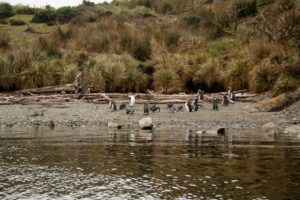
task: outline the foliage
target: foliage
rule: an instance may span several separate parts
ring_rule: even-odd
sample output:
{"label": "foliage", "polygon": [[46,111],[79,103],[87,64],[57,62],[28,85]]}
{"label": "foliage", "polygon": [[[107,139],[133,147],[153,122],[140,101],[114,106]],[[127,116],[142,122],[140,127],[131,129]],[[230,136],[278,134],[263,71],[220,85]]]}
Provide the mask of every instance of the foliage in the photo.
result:
{"label": "foliage", "polygon": [[5,18],[13,16],[13,10],[12,6],[8,3],[0,3],[0,19],[3,18]]}

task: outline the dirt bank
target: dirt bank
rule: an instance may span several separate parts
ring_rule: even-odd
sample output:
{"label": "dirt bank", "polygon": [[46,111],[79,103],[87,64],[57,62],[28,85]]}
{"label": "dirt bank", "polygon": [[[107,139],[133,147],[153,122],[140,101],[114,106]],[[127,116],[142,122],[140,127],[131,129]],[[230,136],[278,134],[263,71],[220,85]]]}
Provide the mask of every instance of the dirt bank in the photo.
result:
{"label": "dirt bank", "polygon": [[[63,126],[70,127],[75,127],[94,126],[105,127],[110,122],[117,122],[126,128],[137,127],[139,119],[144,117],[142,105],[137,105],[134,107],[135,115],[126,115],[124,111],[109,112],[107,105],[99,105],[87,103],[79,100],[75,100],[71,102],[63,102],[47,104],[23,105],[4,105],[0,106],[0,126],[5,127],[10,126],[15,127],[48,126],[55,125],[55,127]],[[155,128],[166,127],[208,128],[220,126],[237,129],[238,128],[257,128],[268,122],[273,122],[282,127],[286,127],[290,124],[297,123],[297,116],[299,116],[299,111],[291,117],[289,116],[289,112],[250,112],[255,105],[254,103],[239,103],[229,105],[229,107],[220,106],[220,111],[212,111],[212,105],[209,103],[204,103],[202,108],[197,112],[187,112],[169,113],[166,108],[166,105],[159,105],[162,111],[159,113],[150,114],[154,122]]]}

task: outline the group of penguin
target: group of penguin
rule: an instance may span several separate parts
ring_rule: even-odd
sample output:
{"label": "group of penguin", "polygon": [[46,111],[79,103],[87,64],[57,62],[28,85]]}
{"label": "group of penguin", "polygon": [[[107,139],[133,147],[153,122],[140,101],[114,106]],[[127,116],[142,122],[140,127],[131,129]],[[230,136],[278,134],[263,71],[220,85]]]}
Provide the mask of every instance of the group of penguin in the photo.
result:
{"label": "group of penguin", "polygon": [[[168,103],[167,106],[168,111],[172,113],[178,112],[186,110],[188,112],[194,112],[198,111],[200,107],[203,107],[203,105],[199,104],[199,100],[202,101],[204,100],[204,92],[200,88],[197,93],[197,96],[195,100],[187,100],[185,104],[180,106],[176,107],[172,103]],[[119,110],[125,110],[127,115],[131,114],[135,114],[133,109],[131,109],[135,104],[135,96],[131,95],[133,96],[129,96],[129,103],[123,103],[119,106]],[[229,88],[227,94],[222,95],[222,105],[227,107],[229,104],[229,102],[234,102],[235,100],[235,96],[231,88]],[[160,107],[156,106],[154,103],[151,107],[149,103],[144,103],[143,110],[145,115],[147,115],[151,112],[156,113],[154,112],[159,112],[161,111]],[[218,107],[219,102],[217,98],[215,97],[214,96],[213,103],[213,110],[218,111],[219,109],[219,105]],[[112,111],[117,111],[117,106],[115,102],[110,100],[109,105],[109,109]]]}

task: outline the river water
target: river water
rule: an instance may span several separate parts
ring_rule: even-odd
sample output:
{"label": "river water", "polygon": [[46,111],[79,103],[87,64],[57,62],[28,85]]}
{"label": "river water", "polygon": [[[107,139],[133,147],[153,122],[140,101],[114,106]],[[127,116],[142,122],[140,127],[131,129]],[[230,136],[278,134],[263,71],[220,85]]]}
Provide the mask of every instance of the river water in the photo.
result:
{"label": "river water", "polygon": [[258,130],[230,131],[227,136],[208,136],[194,137],[193,131],[179,130],[152,132],[133,130],[114,131],[86,129],[60,130],[26,129],[22,130],[10,129],[0,129],[0,199],[300,199],[300,144],[297,138],[283,136],[275,139],[267,136],[262,136]]}

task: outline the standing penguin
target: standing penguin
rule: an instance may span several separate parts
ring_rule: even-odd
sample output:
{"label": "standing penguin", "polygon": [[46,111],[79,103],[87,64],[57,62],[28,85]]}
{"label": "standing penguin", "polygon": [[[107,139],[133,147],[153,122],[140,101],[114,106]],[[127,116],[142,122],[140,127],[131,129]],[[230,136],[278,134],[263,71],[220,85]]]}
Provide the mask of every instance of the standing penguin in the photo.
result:
{"label": "standing penguin", "polygon": [[217,110],[216,111],[218,110],[218,101],[216,97],[214,97],[213,104],[213,110]]}
{"label": "standing penguin", "polygon": [[187,100],[185,104],[186,111],[191,112],[192,112],[193,109],[191,104],[189,100]]}
{"label": "standing penguin", "polygon": [[129,98],[129,106],[132,107],[135,105],[135,96],[134,95],[130,95]]}
{"label": "standing penguin", "polygon": [[112,111],[116,111],[117,109],[116,103],[114,101],[110,101],[109,104],[109,109]]}
{"label": "standing penguin", "polygon": [[197,99],[200,100],[204,100],[204,90],[203,92],[200,88],[197,93]]}
{"label": "standing penguin", "polygon": [[222,104],[227,107],[229,103],[229,100],[227,94],[224,94],[222,98]]}
{"label": "standing penguin", "polygon": [[231,86],[230,88],[229,86],[228,91],[228,96],[229,100],[234,101],[236,100],[235,97],[234,91],[233,93]]}
{"label": "standing penguin", "polygon": [[144,103],[144,115],[148,115],[150,110],[149,104],[148,103]]}

